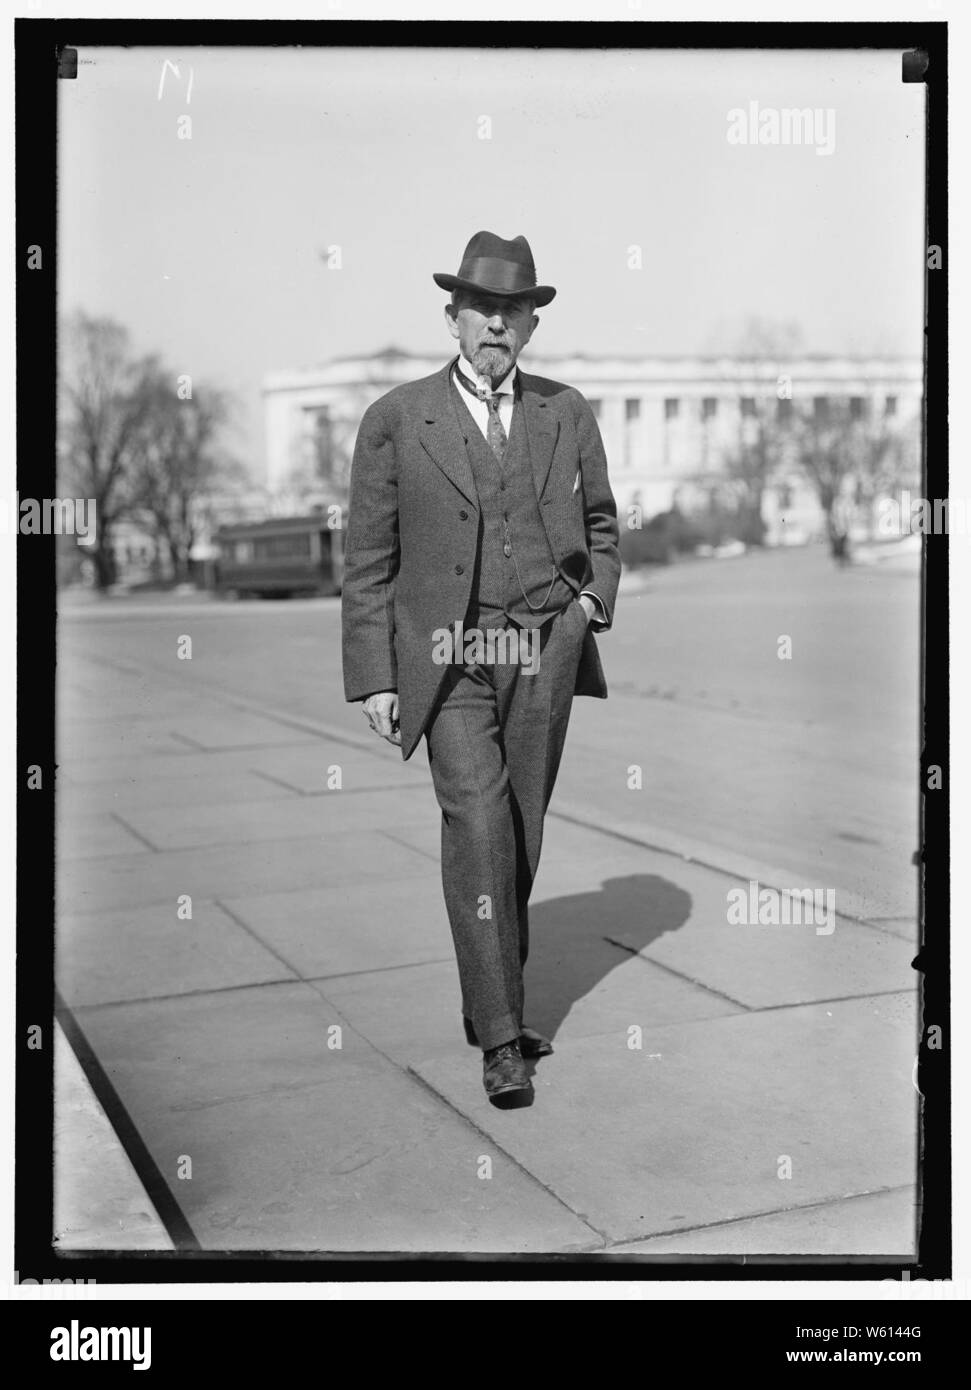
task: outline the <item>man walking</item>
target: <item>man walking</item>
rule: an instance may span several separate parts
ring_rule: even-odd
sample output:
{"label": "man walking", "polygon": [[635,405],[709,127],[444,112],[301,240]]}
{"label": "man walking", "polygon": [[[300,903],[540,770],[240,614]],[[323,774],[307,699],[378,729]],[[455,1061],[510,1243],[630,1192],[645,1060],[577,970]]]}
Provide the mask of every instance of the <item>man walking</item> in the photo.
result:
{"label": "man walking", "polygon": [[520,371],[516,360],[539,322],[534,310],[551,302],[556,290],[538,283],[527,240],[479,232],[469,242],[457,275],[434,274],[435,283],[452,294],[444,314],[460,353],[430,377],[397,387],[366,410],[353,457],[342,604],[344,685],[347,701],[361,701],[371,728],[410,756],[424,734],[436,796],[442,811],[442,872],[445,900],[457,956],[466,1039],[483,1050],[483,1082],[490,1101],[503,1107],[530,1104],[533,1090],[524,1060],[552,1053],[550,1041],[523,1025],[523,971],[528,949],[528,903],[540,856],[544,818],[556,778],[574,694],[607,696],[593,631],[610,628],[620,571],[616,514],[600,432],[591,408],[575,388]]}

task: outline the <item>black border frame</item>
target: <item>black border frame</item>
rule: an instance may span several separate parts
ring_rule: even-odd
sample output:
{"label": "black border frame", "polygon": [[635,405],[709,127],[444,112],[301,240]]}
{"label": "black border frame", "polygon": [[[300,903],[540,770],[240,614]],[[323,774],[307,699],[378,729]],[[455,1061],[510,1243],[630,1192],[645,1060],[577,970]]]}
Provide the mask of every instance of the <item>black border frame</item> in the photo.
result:
{"label": "black border frame", "polygon": [[[746,1257],[720,1260],[617,1255],[289,1254],[179,1250],[172,1252],[59,1252],[52,1247],[53,975],[56,598],[54,537],[17,539],[17,911],[15,1277],[171,1284],[274,1282],[556,1279],[855,1280],[951,1278],[949,817],[948,538],[926,536],[922,574],[922,727],[919,794],[922,847],[914,859],[921,885],[921,948],[914,965],[925,973],[917,1074],[922,1100],[921,1178],[923,1209],[917,1259]],[[947,23],[913,23],[527,22],[517,24],[366,21],[16,19],[16,128],[17,488],[26,496],[55,496],[57,62],[66,49],[97,46],[347,46],[797,49],[895,48],[927,54],[926,71],[908,74],[927,85],[926,240],[943,248],[943,268],[925,273],[924,496],[946,497],[948,492],[947,223]],[[99,1070],[70,1014],[58,1003],[57,1011],[103,1103],[112,1110],[110,1081]],[[171,1229],[189,1247],[191,1235],[169,1190],[157,1195]],[[139,1137],[119,1124],[126,1147],[149,1186],[153,1177],[138,1156]],[[37,763],[43,768],[43,791],[26,790],[27,768]],[[27,270],[27,246],[43,247],[43,270]],[[941,790],[927,791],[927,769],[936,763],[944,772]],[[943,1029],[944,1048],[928,1048],[928,1028]],[[40,1024],[44,1046],[28,1048],[28,1029]],[[848,254],[864,254],[847,228]]]}

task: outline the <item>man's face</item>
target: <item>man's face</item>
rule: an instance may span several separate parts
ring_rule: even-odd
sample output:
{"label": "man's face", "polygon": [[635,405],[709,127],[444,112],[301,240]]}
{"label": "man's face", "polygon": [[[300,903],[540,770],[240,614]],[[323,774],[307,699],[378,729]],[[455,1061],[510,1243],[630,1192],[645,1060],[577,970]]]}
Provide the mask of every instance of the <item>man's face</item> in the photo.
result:
{"label": "man's face", "polygon": [[510,371],[523,347],[528,343],[539,320],[533,312],[532,300],[513,299],[482,292],[460,291],[454,303],[446,305],[446,318],[451,335],[458,340],[463,354],[477,372],[490,378],[494,386]]}

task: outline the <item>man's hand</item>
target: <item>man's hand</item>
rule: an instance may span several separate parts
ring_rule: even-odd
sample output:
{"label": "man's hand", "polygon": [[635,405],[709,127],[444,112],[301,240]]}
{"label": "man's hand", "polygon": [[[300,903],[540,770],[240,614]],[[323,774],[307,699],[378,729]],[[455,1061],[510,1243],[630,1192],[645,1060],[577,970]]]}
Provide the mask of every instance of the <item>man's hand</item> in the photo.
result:
{"label": "man's hand", "polygon": [[401,742],[398,717],[399,709],[398,692],[388,691],[371,694],[363,703],[363,709],[372,730],[395,746],[400,746]]}
{"label": "man's hand", "polygon": [[579,597],[579,602],[587,617],[588,626],[593,617],[597,614],[597,606],[593,599],[584,594]]}

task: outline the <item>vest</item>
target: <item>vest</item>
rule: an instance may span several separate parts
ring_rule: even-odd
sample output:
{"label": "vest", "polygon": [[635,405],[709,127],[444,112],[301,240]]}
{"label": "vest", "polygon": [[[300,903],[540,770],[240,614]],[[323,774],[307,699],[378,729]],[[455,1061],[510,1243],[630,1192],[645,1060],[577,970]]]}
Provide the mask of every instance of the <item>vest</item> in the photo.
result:
{"label": "vest", "polygon": [[523,628],[541,627],[573,599],[575,594],[556,567],[537,502],[523,409],[518,396],[515,400],[506,450],[501,466],[471,413],[450,381],[450,395],[466,445],[480,506],[480,533],[469,615],[501,613]]}

